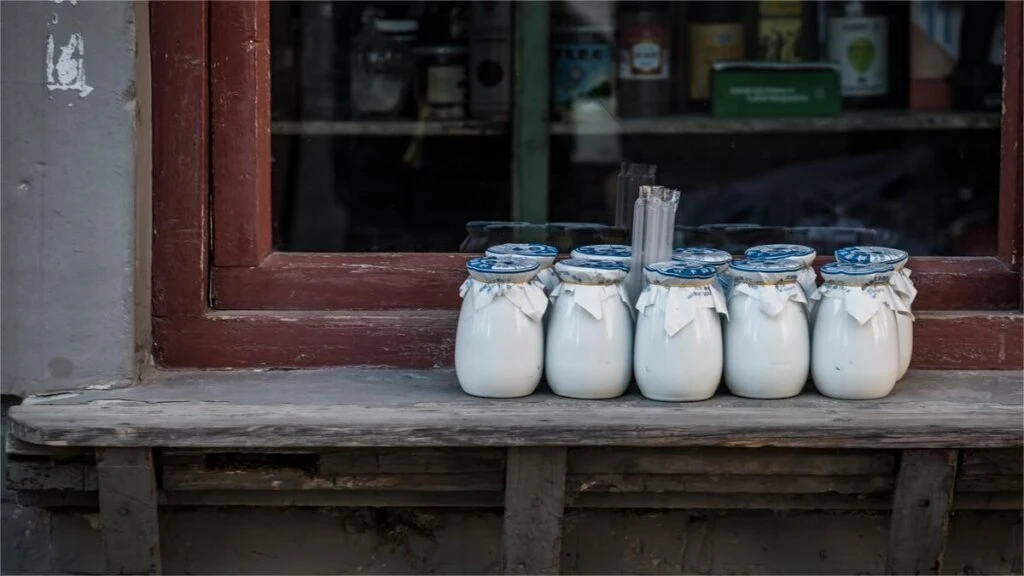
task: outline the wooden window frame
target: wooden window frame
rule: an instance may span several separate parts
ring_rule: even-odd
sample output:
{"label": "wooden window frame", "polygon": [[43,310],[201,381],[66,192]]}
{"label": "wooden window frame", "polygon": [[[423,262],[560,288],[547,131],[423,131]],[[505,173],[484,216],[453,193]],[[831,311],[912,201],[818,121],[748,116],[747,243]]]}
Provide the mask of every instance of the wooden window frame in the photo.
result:
{"label": "wooden window frame", "polygon": [[[229,368],[370,365],[416,368],[452,365],[459,286],[468,254],[285,253],[272,251],[270,201],[269,6],[262,0],[232,2],[153,1],[150,6],[153,101],[153,351],[160,365],[172,367]],[[913,258],[910,265],[920,289],[914,367],[948,369],[1020,369],[1024,363],[1021,308],[1022,178],[1021,53],[1022,3],[1006,1],[1004,100],[1001,135],[998,256],[975,258]]]}

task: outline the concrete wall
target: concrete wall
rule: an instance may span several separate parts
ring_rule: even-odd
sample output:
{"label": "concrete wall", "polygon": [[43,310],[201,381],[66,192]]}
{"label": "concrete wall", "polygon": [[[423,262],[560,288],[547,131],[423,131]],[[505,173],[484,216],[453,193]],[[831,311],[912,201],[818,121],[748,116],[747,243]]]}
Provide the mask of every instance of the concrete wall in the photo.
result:
{"label": "concrete wall", "polygon": [[133,271],[135,148],[136,89],[135,84],[135,13],[133,3],[68,1],[0,2],[2,76],[0,82],[2,144],[0,228],[2,253],[0,381],[3,393],[19,395],[125,383],[134,379]]}

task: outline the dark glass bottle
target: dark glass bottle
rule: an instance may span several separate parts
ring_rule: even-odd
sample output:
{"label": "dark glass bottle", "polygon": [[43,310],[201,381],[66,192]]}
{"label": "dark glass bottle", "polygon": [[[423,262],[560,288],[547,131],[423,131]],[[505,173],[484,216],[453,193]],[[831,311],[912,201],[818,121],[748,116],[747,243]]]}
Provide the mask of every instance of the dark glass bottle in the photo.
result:
{"label": "dark glass bottle", "polygon": [[671,62],[671,21],[670,4],[666,2],[622,2],[619,6],[617,38],[618,58],[618,116],[626,117],[667,115],[670,111],[672,89],[671,84],[672,67]]}
{"label": "dark glass bottle", "polygon": [[775,62],[805,62],[817,60],[817,2],[805,0],[761,0],[749,5],[752,21],[747,31],[748,53],[753,60]]}
{"label": "dark glass bottle", "polygon": [[710,73],[712,64],[721,61],[743,60],[746,55],[744,21],[744,5],[740,2],[712,1],[691,2],[688,8],[688,71],[689,75],[688,92],[690,108],[707,109],[710,92]]}
{"label": "dark glass bottle", "polygon": [[828,24],[828,59],[838,63],[844,108],[905,108],[908,82],[908,5],[902,2],[872,2],[855,0],[829,3]]}

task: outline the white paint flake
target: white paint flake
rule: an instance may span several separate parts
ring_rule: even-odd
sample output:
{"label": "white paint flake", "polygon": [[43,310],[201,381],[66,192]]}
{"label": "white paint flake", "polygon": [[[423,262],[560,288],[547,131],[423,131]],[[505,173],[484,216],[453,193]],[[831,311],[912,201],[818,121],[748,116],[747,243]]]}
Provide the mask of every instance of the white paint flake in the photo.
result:
{"label": "white paint flake", "polygon": [[67,1],[73,6],[77,5],[77,0],[53,0],[55,4],[60,4],[66,1]]}
{"label": "white paint flake", "polygon": [[86,97],[94,89],[86,83],[84,64],[84,41],[81,34],[75,33],[70,36],[67,44],[59,48],[60,54],[55,59],[55,45],[52,33],[47,35],[46,76],[47,86],[49,90],[77,91],[82,98]]}

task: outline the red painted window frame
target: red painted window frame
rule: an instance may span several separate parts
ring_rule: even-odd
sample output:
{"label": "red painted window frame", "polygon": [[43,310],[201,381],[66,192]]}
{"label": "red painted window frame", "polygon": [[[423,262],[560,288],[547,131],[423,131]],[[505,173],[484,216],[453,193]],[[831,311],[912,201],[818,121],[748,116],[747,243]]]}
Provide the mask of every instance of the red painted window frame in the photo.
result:
{"label": "red painted window frame", "polygon": [[[457,286],[464,277],[465,254],[321,254],[272,252],[271,243],[270,188],[269,7],[263,0],[226,2],[151,2],[151,51],[153,78],[153,329],[155,358],[163,366],[215,368],[248,367],[306,367],[332,365],[379,365],[403,367],[451,366],[458,301]],[[913,258],[911,265],[921,292],[917,307],[915,368],[1020,369],[1024,363],[1021,308],[1021,216],[1022,208],[1021,101],[1021,2],[1007,0],[1006,31],[1007,42],[1002,132],[998,257],[979,258]]]}

